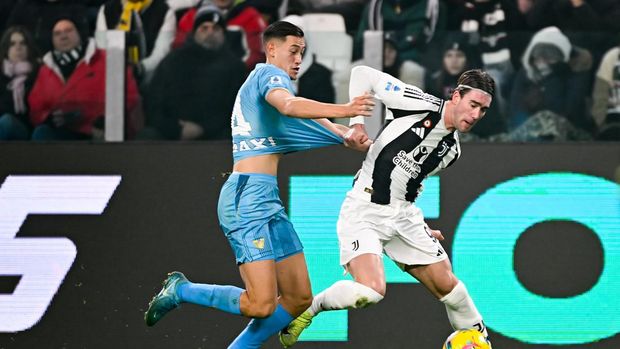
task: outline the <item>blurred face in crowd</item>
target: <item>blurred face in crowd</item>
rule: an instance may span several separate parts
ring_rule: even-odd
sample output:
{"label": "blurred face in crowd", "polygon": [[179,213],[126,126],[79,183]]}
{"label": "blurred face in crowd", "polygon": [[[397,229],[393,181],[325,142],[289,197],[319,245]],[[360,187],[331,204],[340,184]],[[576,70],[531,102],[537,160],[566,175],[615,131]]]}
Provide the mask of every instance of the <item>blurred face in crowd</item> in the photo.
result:
{"label": "blurred face in crowd", "polygon": [[214,0],[212,1],[214,5],[221,9],[227,9],[231,7],[233,3],[234,0]]}
{"label": "blurred face in crowd", "polygon": [[447,113],[445,123],[448,129],[454,128],[460,132],[469,132],[474,125],[483,117],[490,106],[492,99],[491,95],[477,89],[472,89],[464,93],[456,91],[452,94],[451,102],[454,106],[451,113]]}
{"label": "blurred face in crowd", "polygon": [[533,0],[517,0],[517,4],[519,12],[520,12],[523,14],[528,13],[532,7],[533,5]]}
{"label": "blurred face in crowd", "polygon": [[275,38],[270,40],[266,45],[267,63],[272,64],[280,68],[286,72],[292,80],[296,79],[299,72],[303,54],[305,50],[305,41],[303,37],[299,37],[288,35],[285,40]]}
{"label": "blurred face in crowd", "polygon": [[28,48],[24,36],[18,32],[14,32],[10,37],[10,42],[7,57],[10,62],[15,63],[19,62],[26,61],[28,57]]}
{"label": "blurred face in crowd", "polygon": [[393,44],[390,42],[385,42],[384,45],[384,66],[389,67],[393,66],[396,62],[397,56],[397,51]]}
{"label": "blurred face in crowd", "polygon": [[75,48],[80,45],[80,37],[78,32],[75,26],[71,21],[67,20],[61,20],[57,22],[53,28],[52,35],[52,40],[54,48],[58,51],[63,52],[67,52]]}
{"label": "blurred face in crowd", "polygon": [[460,50],[454,49],[449,49],[444,53],[443,62],[445,70],[451,75],[458,75],[465,70],[466,60],[466,56],[464,52]]}
{"label": "blurred face in crowd", "polygon": [[197,43],[206,48],[211,49],[218,49],[224,44],[225,38],[224,30],[221,26],[216,24],[212,22],[206,21],[199,25],[196,29],[194,35],[194,39]]}

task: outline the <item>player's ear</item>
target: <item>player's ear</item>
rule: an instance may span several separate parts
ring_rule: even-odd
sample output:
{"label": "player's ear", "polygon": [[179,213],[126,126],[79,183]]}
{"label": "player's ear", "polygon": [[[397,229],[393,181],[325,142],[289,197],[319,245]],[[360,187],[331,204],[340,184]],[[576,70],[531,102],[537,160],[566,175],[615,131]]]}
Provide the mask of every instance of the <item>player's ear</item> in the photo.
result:
{"label": "player's ear", "polygon": [[456,104],[457,103],[460,101],[461,97],[461,92],[457,90],[454,90],[451,96],[451,101]]}
{"label": "player's ear", "polygon": [[267,56],[268,57],[272,58],[275,57],[276,43],[276,41],[274,40],[269,40],[265,45],[265,52]]}

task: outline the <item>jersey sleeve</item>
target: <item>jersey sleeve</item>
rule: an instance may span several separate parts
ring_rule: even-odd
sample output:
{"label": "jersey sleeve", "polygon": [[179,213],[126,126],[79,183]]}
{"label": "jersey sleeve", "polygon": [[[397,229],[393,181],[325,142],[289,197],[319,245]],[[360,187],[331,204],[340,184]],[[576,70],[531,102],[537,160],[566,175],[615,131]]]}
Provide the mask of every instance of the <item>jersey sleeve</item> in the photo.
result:
{"label": "jersey sleeve", "polygon": [[260,95],[264,98],[271,90],[276,89],[285,89],[294,95],[294,91],[292,88],[292,84],[289,76],[284,73],[283,71],[276,68],[269,68],[264,70],[258,80],[259,87],[259,91]]}

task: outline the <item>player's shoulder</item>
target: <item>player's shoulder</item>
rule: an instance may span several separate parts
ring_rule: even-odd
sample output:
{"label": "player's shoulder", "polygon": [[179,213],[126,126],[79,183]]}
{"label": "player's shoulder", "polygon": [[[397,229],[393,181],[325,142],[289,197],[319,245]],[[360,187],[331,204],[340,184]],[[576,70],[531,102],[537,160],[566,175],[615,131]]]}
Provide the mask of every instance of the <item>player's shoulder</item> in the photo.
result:
{"label": "player's shoulder", "polygon": [[267,77],[269,78],[274,77],[276,81],[281,80],[290,80],[287,74],[281,69],[273,65],[261,63],[256,66],[255,71],[255,76],[262,78]]}

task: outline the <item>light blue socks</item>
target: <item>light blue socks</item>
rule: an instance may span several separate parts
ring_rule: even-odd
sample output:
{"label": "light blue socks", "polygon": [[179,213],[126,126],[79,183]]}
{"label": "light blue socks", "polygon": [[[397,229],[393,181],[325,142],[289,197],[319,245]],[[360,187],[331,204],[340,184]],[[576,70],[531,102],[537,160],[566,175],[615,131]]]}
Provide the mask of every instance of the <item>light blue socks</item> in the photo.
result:
{"label": "light blue socks", "polygon": [[252,319],[248,325],[230,345],[227,349],[254,349],[259,348],[270,337],[287,326],[294,318],[278,303],[277,309],[269,317],[260,319]]}
{"label": "light blue socks", "polygon": [[230,313],[240,315],[240,298],[241,294],[244,290],[234,286],[226,286],[207,284],[199,284],[188,282],[179,285],[176,291],[181,301],[211,307]]}

